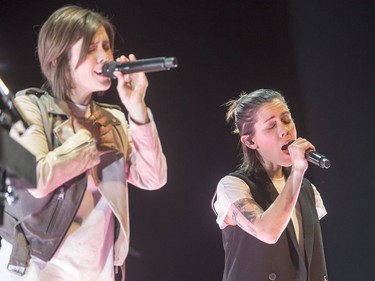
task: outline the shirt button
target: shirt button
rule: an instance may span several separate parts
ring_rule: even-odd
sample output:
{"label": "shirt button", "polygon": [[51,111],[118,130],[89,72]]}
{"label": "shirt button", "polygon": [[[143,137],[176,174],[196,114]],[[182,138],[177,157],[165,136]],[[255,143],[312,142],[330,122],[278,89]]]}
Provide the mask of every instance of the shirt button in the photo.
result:
{"label": "shirt button", "polygon": [[277,279],[277,275],[274,273],[270,273],[269,276],[268,275],[270,281],[273,281]]}

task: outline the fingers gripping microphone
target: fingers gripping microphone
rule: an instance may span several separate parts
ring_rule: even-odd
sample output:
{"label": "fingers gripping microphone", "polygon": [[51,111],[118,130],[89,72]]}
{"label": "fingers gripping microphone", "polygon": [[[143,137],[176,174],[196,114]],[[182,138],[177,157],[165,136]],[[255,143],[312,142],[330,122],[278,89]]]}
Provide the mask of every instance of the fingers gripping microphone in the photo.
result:
{"label": "fingers gripping microphone", "polygon": [[129,74],[137,72],[154,72],[166,70],[177,67],[177,59],[173,57],[156,57],[158,58],[143,59],[137,60],[132,62],[120,63],[113,61],[109,63],[104,64],[102,70],[102,74],[113,79],[117,79],[113,74],[114,71],[119,71],[125,74]]}
{"label": "fingers gripping microphone", "polygon": [[[326,168],[326,169],[330,168],[331,164],[330,160],[328,159],[323,155],[311,149],[307,149],[305,153],[305,157],[309,162],[314,164],[320,167],[321,168]],[[282,147],[282,150],[286,150],[290,144],[292,144],[294,141],[295,140],[291,141],[287,144]]]}

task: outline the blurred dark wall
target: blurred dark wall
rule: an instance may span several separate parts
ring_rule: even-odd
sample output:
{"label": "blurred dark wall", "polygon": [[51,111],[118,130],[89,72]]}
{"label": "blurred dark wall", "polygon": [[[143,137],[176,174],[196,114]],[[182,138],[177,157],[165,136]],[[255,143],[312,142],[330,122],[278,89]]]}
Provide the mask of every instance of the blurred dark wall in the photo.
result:
{"label": "blurred dark wall", "polygon": [[304,106],[305,127],[311,140],[321,152],[329,156],[333,167],[326,171],[314,169],[314,179],[324,199],[329,214],[322,222],[330,276],[330,280],[370,280],[371,265],[375,259],[375,240],[371,231],[373,224],[372,216],[375,212],[373,201],[374,189],[371,176],[375,167],[373,160],[375,153],[375,149],[372,143],[375,133],[374,125],[375,117],[373,106],[375,100],[373,91],[375,84],[374,76],[375,70],[375,41],[374,37],[375,23],[374,13],[375,9],[375,1],[289,1],[290,20],[293,29],[295,50],[302,102]]}

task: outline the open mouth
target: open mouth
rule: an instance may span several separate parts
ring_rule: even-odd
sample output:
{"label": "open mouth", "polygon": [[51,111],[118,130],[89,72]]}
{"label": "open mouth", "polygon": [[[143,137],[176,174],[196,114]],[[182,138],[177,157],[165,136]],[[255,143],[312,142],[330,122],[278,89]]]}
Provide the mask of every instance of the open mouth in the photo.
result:
{"label": "open mouth", "polygon": [[281,147],[281,150],[287,150],[289,145],[293,143],[294,141],[295,140],[291,140],[289,141]]}
{"label": "open mouth", "polygon": [[98,69],[100,70],[94,70],[94,73],[100,77],[105,78],[109,78],[103,74],[102,69]]}
{"label": "open mouth", "polygon": [[102,70],[101,69],[99,70],[94,70],[94,72],[98,75],[102,75]]}

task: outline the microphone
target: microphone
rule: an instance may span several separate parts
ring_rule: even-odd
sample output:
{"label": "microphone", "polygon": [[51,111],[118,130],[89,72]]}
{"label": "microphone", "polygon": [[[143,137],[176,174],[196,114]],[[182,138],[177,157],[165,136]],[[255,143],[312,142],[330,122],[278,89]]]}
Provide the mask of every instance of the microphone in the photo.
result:
{"label": "microphone", "polygon": [[128,74],[138,72],[154,72],[166,70],[177,67],[177,59],[174,57],[158,57],[156,58],[142,59],[131,62],[122,63],[118,63],[114,61],[104,64],[102,68],[102,74],[113,79],[117,79],[113,74],[114,71],[119,71],[124,74]]}
{"label": "microphone", "polygon": [[320,168],[324,168],[326,169],[330,168],[331,164],[330,160],[328,159],[323,155],[317,152],[312,150],[313,149],[309,149],[305,152],[305,156],[308,161],[320,167]]}
{"label": "microphone", "polygon": [[[331,164],[330,160],[326,158],[327,157],[311,149],[307,149],[305,153],[305,157],[309,162],[314,164],[320,167],[320,168],[324,168],[326,169],[330,168]],[[280,149],[285,150],[286,150],[290,144],[291,144],[295,141],[293,140],[289,142]]]}

